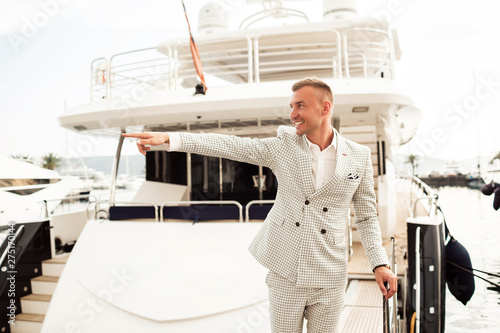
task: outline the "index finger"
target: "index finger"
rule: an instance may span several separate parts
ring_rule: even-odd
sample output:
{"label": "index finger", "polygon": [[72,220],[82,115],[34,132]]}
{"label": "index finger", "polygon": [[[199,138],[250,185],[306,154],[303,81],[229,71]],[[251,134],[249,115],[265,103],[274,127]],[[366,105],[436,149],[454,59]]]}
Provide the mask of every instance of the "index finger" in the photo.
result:
{"label": "index finger", "polygon": [[146,139],[151,137],[152,136],[146,133],[122,133],[122,136],[126,137],[141,138]]}
{"label": "index finger", "polygon": [[394,276],[391,280],[390,278],[389,284],[390,282],[390,289],[393,290],[394,293],[396,293],[398,288],[398,281],[397,276]]}

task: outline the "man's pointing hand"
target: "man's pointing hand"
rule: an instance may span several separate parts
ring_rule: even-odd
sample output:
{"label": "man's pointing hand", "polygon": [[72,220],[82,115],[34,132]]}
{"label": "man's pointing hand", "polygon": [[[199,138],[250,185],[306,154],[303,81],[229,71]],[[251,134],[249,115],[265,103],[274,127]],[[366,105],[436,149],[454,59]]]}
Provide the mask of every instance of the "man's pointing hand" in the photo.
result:
{"label": "man's pointing hand", "polygon": [[137,142],[137,146],[141,154],[146,155],[146,151],[152,149],[147,146],[155,146],[160,145],[165,143],[169,143],[169,137],[168,133],[158,132],[144,132],[142,133],[123,133],[122,136],[127,137],[138,138]]}

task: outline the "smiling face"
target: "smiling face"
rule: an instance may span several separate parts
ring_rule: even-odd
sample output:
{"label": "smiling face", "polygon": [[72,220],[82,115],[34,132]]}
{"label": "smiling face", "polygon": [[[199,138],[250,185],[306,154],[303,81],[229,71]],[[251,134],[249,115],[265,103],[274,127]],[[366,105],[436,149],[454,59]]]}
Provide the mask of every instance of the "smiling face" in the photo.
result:
{"label": "smiling face", "polygon": [[290,114],[290,118],[295,127],[297,136],[298,135],[306,134],[309,140],[314,142],[314,138],[322,134],[324,131],[331,132],[330,117],[330,113],[331,103],[326,99],[325,95],[320,89],[309,86],[305,86],[293,92],[290,102],[291,113]]}

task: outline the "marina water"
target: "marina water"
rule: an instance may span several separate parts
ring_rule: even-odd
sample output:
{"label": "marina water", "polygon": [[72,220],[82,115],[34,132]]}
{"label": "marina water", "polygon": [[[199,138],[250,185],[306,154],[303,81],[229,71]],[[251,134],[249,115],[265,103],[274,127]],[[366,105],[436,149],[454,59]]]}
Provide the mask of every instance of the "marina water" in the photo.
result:
{"label": "marina water", "polygon": [[[436,190],[451,234],[468,250],[474,268],[500,275],[500,211],[495,211],[492,206],[493,198],[483,195],[480,191],[462,187],[443,187]],[[447,290],[446,311],[446,332],[458,333],[467,332],[486,332],[496,333],[500,332],[500,290],[495,290],[492,285],[476,277],[475,282],[475,293],[465,307]],[[480,275],[500,285],[500,278],[493,277],[482,274]]]}

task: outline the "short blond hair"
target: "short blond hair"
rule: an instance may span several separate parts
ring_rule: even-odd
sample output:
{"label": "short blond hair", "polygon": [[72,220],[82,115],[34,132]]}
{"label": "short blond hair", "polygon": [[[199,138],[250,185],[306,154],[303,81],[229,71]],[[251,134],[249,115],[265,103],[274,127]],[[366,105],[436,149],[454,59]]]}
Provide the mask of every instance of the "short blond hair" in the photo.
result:
{"label": "short blond hair", "polygon": [[[315,77],[307,77],[305,78],[300,80],[294,83],[292,87],[292,92],[294,92],[304,87],[309,86],[320,90],[326,98],[332,105],[333,107],[333,94],[331,88],[323,81]],[[324,101],[319,101],[322,102]]]}

